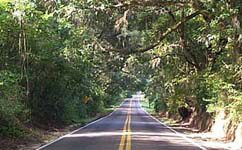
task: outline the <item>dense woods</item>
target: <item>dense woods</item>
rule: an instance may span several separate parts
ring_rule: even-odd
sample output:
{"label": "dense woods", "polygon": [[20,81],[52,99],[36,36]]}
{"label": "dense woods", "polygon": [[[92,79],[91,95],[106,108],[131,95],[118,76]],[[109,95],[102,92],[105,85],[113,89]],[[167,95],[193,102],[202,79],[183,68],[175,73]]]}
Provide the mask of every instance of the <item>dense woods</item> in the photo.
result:
{"label": "dense woods", "polygon": [[0,0],[0,7],[0,135],[14,137],[21,135],[23,131],[23,126],[30,124],[69,124],[77,122],[86,117],[94,116],[105,108],[119,100],[121,96],[126,96],[133,91],[143,91],[157,112],[168,112],[169,116],[179,115],[179,108],[184,107],[195,112],[204,112],[213,118],[219,110],[224,110],[229,115],[233,123],[237,124],[242,121],[242,0],[195,0],[191,1],[137,0],[105,0],[101,1],[95,0]]}
{"label": "dense woods", "polygon": [[90,15],[80,9],[80,4],[66,1],[39,1],[19,0],[15,1],[0,1],[0,49],[1,53],[0,60],[0,135],[13,137],[20,136],[24,133],[23,125],[33,124],[40,127],[55,124],[68,124],[78,122],[82,119],[88,117],[93,116],[102,111],[104,107],[111,105],[123,95],[127,95],[127,91],[135,81],[135,77],[130,77],[120,71],[123,58],[117,54],[104,52],[96,50],[94,43],[94,31],[88,27],[87,21],[86,15]]}

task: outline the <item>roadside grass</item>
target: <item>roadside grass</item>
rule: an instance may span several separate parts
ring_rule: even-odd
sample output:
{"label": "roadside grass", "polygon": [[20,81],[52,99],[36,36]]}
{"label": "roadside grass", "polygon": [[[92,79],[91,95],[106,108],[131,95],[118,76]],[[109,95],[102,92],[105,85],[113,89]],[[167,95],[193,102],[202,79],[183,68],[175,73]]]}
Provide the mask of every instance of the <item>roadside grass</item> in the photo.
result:
{"label": "roadside grass", "polygon": [[104,110],[104,112],[110,112],[114,111],[117,107],[119,107],[122,102],[123,102],[124,98],[117,100],[116,100],[113,104],[108,107],[107,106]]}
{"label": "roadside grass", "polygon": [[78,121],[78,122],[69,126],[64,129],[65,130],[67,130],[69,132],[78,128],[80,128],[80,127],[92,122],[105,116],[106,116],[111,113],[118,107],[119,107],[123,100],[124,99],[118,99],[120,100],[116,100],[113,104],[108,106],[109,107],[104,107],[101,112],[97,113],[94,117],[88,116],[90,117],[83,118],[79,120]]}
{"label": "roadside grass", "polygon": [[140,101],[142,108],[151,115],[155,117],[157,119],[163,123],[167,125],[171,125],[176,123],[176,120],[175,120],[171,118],[166,117],[165,115],[160,115],[160,113],[155,112],[154,105],[154,103],[149,104],[149,100],[147,98],[143,97],[142,98]]}
{"label": "roadside grass", "polygon": [[143,97],[142,97],[140,101],[140,103],[143,109],[148,112],[148,113],[152,115],[156,114],[155,110],[154,109],[154,104],[153,103],[149,104],[149,100],[147,98]]}
{"label": "roadside grass", "polygon": [[118,107],[119,107],[123,100],[120,99],[120,100],[115,101],[113,104],[108,107],[106,107],[94,117],[90,117],[82,119],[81,121],[82,125],[84,125],[96,120],[107,115],[111,113]]}
{"label": "roadside grass", "polygon": [[123,101],[123,98],[121,98],[117,100],[113,102],[114,103],[110,105],[106,107],[105,107],[98,113],[94,116],[92,118],[91,116],[84,118],[80,119],[75,123],[77,124],[73,124],[69,126],[73,126],[74,129],[78,127],[83,126],[98,119],[103,117],[113,112],[116,108],[120,106],[120,105]]}

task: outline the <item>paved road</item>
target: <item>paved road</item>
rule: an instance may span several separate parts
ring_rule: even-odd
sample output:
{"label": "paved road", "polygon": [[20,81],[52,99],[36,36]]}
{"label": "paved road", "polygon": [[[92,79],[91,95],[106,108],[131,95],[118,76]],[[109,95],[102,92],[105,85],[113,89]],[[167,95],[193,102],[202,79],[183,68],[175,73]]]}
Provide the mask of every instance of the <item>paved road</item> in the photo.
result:
{"label": "paved road", "polygon": [[175,132],[168,127],[159,122],[146,113],[140,106],[139,101],[142,95],[135,95],[131,98],[125,100],[119,108],[108,116],[92,123],[78,130],[73,133],[60,138],[54,142],[48,144],[38,149],[40,150],[132,150],[175,150],[198,150],[205,149],[180,134]]}

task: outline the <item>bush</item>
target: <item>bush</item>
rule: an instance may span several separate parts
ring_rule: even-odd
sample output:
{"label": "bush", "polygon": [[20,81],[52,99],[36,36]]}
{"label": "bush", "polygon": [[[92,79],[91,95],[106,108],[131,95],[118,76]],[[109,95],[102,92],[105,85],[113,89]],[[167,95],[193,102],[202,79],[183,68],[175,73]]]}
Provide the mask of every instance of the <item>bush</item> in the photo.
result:
{"label": "bush", "polygon": [[20,128],[19,123],[20,121],[25,122],[27,121],[26,117],[28,112],[23,103],[23,98],[24,96],[22,87],[18,85],[17,80],[19,79],[19,75],[15,73],[8,71],[1,71],[0,74],[0,134],[4,136],[17,136],[21,135],[22,130]]}

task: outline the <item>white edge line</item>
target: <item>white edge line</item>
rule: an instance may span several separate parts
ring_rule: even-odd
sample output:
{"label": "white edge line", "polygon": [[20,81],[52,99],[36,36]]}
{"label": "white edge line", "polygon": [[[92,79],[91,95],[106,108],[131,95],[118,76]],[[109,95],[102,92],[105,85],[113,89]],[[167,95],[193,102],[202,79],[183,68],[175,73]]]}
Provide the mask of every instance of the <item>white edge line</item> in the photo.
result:
{"label": "white edge line", "polygon": [[115,112],[116,112],[118,108],[120,108],[120,105],[121,107],[126,100],[127,102],[127,99],[123,99],[125,100],[119,105],[119,107],[115,108],[115,110],[108,115],[98,119],[94,121],[89,123],[90,124],[86,124],[86,125],[79,128],[71,132],[56,139],[36,149],[36,150],[40,150],[47,147],[56,142],[61,140],[67,136],[68,136],[85,128],[104,119],[109,117],[110,116]]}
{"label": "white edge line", "polygon": [[179,132],[178,132],[170,127],[164,123],[163,123],[159,120],[153,116],[148,113],[141,105],[139,101],[140,108],[153,119],[162,125],[163,125],[172,131],[186,140],[191,143],[195,146],[196,146],[203,150],[208,150],[200,145],[201,144],[196,143],[191,139],[186,136],[186,135]]}

